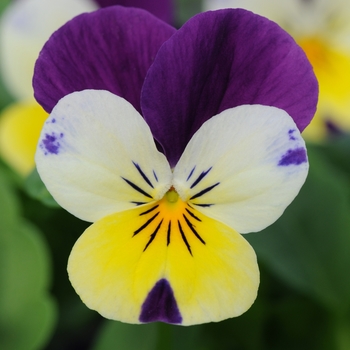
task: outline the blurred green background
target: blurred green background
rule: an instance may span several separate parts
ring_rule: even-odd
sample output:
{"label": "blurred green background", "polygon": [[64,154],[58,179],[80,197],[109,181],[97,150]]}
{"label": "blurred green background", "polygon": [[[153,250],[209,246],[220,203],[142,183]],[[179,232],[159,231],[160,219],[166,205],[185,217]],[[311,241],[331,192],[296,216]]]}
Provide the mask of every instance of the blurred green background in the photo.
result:
{"label": "blurred green background", "polygon": [[[350,350],[350,136],[345,132],[329,138],[318,144],[308,144],[310,170],[308,178],[299,195],[276,223],[261,232],[245,236],[257,252],[261,273],[261,284],[258,297],[253,306],[241,317],[220,322],[189,327],[174,326],[158,323],[143,325],[131,325],[105,320],[97,313],[86,308],[69,283],[66,271],[67,260],[73,244],[88,224],[77,219],[57,206],[43,186],[35,171],[26,179],[21,178],[0,159],[0,350],[18,350],[43,349],[52,350],[71,349],[108,350],[112,349],[131,350],[135,349],[148,350],[297,350]],[[176,5],[176,22],[178,26],[201,9],[201,1],[179,0]],[[12,101],[2,84],[0,90],[0,108],[2,109]],[[0,1],[1,10],[10,1]]]}

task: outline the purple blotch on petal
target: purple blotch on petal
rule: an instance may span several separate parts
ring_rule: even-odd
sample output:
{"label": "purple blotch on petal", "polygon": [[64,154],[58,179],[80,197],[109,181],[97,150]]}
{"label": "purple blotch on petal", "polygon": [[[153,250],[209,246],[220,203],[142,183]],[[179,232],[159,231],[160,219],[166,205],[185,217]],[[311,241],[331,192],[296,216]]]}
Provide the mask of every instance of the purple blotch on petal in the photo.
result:
{"label": "purple blotch on petal", "polygon": [[61,132],[59,136],[55,135],[55,133],[50,134],[52,135],[46,134],[44,139],[42,139],[40,147],[45,150],[45,155],[49,154],[47,153],[54,154],[58,154],[59,152],[60,145],[59,140],[65,135],[62,133]]}
{"label": "purple blotch on petal", "polygon": [[166,279],[162,279],[157,282],[153,288],[149,293],[145,301],[142,306],[141,313],[139,319],[143,323],[159,321],[174,324],[180,324],[182,321],[182,317],[178,308],[174,295],[173,291],[169,283]]}
{"label": "purple blotch on petal", "polygon": [[286,154],[283,155],[278,164],[280,166],[299,165],[303,163],[307,162],[307,157],[305,148],[300,147],[292,150],[293,149],[288,150]]}
{"label": "purple blotch on petal", "polygon": [[289,137],[289,139],[292,140],[296,140],[295,136],[292,134],[297,130],[293,129],[291,129],[288,131]]}

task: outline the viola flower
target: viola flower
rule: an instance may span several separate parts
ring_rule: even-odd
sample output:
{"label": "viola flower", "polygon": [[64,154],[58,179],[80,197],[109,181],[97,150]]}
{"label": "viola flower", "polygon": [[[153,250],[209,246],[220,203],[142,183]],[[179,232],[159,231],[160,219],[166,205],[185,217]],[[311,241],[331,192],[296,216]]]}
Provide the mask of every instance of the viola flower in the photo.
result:
{"label": "viola flower", "polygon": [[143,8],[169,23],[173,23],[173,7],[172,0],[56,0],[18,0],[10,3],[1,17],[0,28],[0,66],[2,77],[7,88],[13,97],[19,102],[7,109],[4,115],[0,120],[0,134],[3,136],[0,141],[0,152],[3,158],[20,174],[27,175],[34,167],[34,154],[39,134],[47,115],[35,101],[33,97],[32,79],[35,62],[43,45],[54,31],[66,22],[78,14],[95,11],[100,7],[112,6],[116,4]]}
{"label": "viola flower", "polygon": [[281,1],[277,0],[203,0],[203,10],[213,10],[221,8],[244,8],[267,17],[280,25],[293,36],[306,53],[312,65],[319,82],[320,91],[318,109],[316,116],[303,135],[310,141],[318,141],[324,139],[330,130],[329,125],[348,132],[350,131],[350,28],[349,20],[350,14],[350,3],[345,0],[337,0],[333,1],[321,0],[308,1],[300,0]]}
{"label": "viola flower", "polygon": [[61,206],[79,218],[93,223],[76,242],[69,259],[68,270],[70,281],[84,303],[107,318],[132,323],[159,321],[185,325],[216,321],[240,315],[250,307],[256,298],[259,282],[259,273],[255,252],[241,234],[259,231],[275,221],[297,194],[307,175],[308,165],[305,145],[300,133],[312,119],[317,104],[317,83],[306,56],[290,36],[273,22],[243,10],[226,10],[199,14],[191,19],[178,31],[144,11],[116,6],[76,17],[57,31],[44,46],[36,64],[33,83],[36,98],[50,115],[41,133],[36,155],[38,172],[50,192]]}

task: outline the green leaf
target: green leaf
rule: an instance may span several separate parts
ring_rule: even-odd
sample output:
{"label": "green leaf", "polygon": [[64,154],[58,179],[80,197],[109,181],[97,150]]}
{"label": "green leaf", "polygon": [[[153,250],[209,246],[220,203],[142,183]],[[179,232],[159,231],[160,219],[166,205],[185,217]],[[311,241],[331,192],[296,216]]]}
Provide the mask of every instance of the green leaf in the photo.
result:
{"label": "green leaf", "polygon": [[[0,79],[0,110],[12,103],[14,100],[10,94],[7,90],[2,79]],[[0,7],[1,5],[1,0],[0,2]]]}
{"label": "green leaf", "polygon": [[203,345],[202,338],[200,331],[203,327],[199,326],[185,327],[177,326],[161,323],[154,323],[138,325],[125,324],[114,321],[106,321],[97,337],[93,350],[106,350],[115,349],[132,350],[136,349],[149,350],[191,350],[195,349],[202,350],[210,349]]}
{"label": "green leaf", "polygon": [[55,304],[47,291],[49,285],[50,269],[50,263],[47,249],[39,232],[26,222],[20,222],[17,226],[6,232],[1,230],[0,235],[0,329],[0,348],[8,350],[26,350],[42,348],[51,334],[56,318]]}
{"label": "green leaf", "polygon": [[148,350],[154,350],[157,343],[157,324],[154,323],[142,325],[134,325],[113,321],[106,321],[101,330],[94,347],[91,349],[96,350],[109,350],[114,349],[133,350],[137,349]]}
{"label": "green leaf", "polygon": [[6,8],[11,1],[12,0],[2,0],[0,3],[0,14],[2,13],[5,8]]}
{"label": "green leaf", "polygon": [[[6,88],[1,75],[0,76],[0,110],[10,103],[14,100]],[[2,13],[11,2],[11,0],[1,0],[0,3],[0,15],[2,15]]]}
{"label": "green leaf", "polygon": [[59,208],[60,207],[54,199],[46,188],[39,175],[36,169],[36,167],[27,178],[25,181],[24,187],[29,196],[40,201],[47,206],[51,207],[55,207]]}
{"label": "green leaf", "polygon": [[54,302],[49,298],[38,297],[37,300],[32,300],[26,305],[24,305],[20,313],[16,315],[10,315],[6,314],[7,318],[1,317],[0,320],[0,347],[4,350],[29,350],[42,349],[52,332],[53,326],[56,320],[56,310]]}
{"label": "green leaf", "polygon": [[329,326],[327,316],[323,309],[319,308],[317,304],[305,298],[292,294],[290,295],[285,295],[275,302],[274,301],[272,311],[274,316],[270,319],[273,321],[273,335],[270,333],[266,335],[265,343],[269,344],[268,349],[284,350],[307,349],[327,350],[331,349],[335,350],[338,348],[329,347],[330,335],[328,330]]}
{"label": "green leaf", "polygon": [[349,160],[350,156],[350,135],[344,134],[345,135],[338,136],[331,140],[327,143],[319,144],[321,145],[316,146],[318,150],[322,152],[324,156],[326,156],[330,163],[336,167],[336,168],[340,169],[346,173],[349,181],[350,169],[350,164]]}
{"label": "green leaf", "polygon": [[157,345],[154,350],[175,350],[179,349],[184,350],[205,350],[209,349],[203,340],[204,338],[202,332],[203,326],[199,325],[187,327],[178,326],[162,323],[157,323],[158,330],[158,334]]}
{"label": "green leaf", "polygon": [[12,190],[11,184],[5,176],[5,175],[0,166],[0,232],[3,231],[3,232],[9,229],[14,226],[17,218],[17,214],[19,210],[18,202]]}
{"label": "green leaf", "polygon": [[175,3],[175,11],[176,25],[179,27],[188,20],[195,15],[201,12],[202,10],[202,0],[176,0]]}
{"label": "green leaf", "polygon": [[350,319],[348,314],[347,317],[344,317],[331,319],[332,325],[331,330],[333,331],[332,344],[332,348],[339,350],[346,350],[350,349]]}
{"label": "green leaf", "polygon": [[346,177],[329,163],[319,150],[309,147],[310,170],[308,178],[300,193],[277,222],[262,232],[246,236],[257,252],[258,257],[265,262],[267,266],[283,280],[301,292],[306,294],[317,300],[334,312],[343,313],[350,309],[350,281],[349,277],[350,263],[350,222],[349,187]]}

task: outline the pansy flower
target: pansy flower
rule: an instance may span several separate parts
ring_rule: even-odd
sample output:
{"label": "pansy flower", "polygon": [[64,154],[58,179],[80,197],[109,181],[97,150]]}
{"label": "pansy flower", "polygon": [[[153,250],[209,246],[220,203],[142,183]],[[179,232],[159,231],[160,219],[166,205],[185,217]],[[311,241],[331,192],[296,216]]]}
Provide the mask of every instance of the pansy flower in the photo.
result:
{"label": "pansy flower", "polygon": [[0,123],[0,152],[2,156],[18,173],[26,175],[34,169],[34,155],[40,131],[47,115],[33,98],[32,79],[35,61],[42,47],[53,32],[66,22],[78,14],[94,11],[101,7],[106,7],[119,4],[125,6],[143,8],[169,23],[173,23],[173,5],[172,0],[17,0],[10,3],[0,18],[0,66],[2,78],[8,90],[18,103],[9,106],[1,116]]}
{"label": "pansy flower", "polygon": [[267,17],[280,25],[293,36],[306,53],[313,67],[319,82],[320,92],[318,107],[316,116],[303,135],[310,141],[319,141],[323,139],[334,130],[349,132],[350,128],[350,19],[350,2],[346,0],[315,0],[311,1],[299,0],[282,1],[278,0],[203,0],[203,10],[213,10],[221,8],[244,8]]}
{"label": "pansy flower", "polygon": [[289,35],[273,22],[243,10],[225,10],[198,14],[177,30],[144,11],[116,6],[76,17],[61,28],[48,40],[37,61],[33,80],[36,99],[50,114],[41,133],[36,155],[38,172],[48,189],[60,205],[79,218],[93,223],[78,239],[69,257],[68,270],[70,281],[84,303],[107,318],[132,323],[160,321],[176,324],[188,325],[220,320],[240,315],[250,307],[256,298],[259,282],[259,272],[255,252],[241,234],[259,231],[275,221],[297,194],[307,175],[308,164],[305,146],[300,134],[313,117],[317,102],[317,83],[310,65],[304,53]]}

